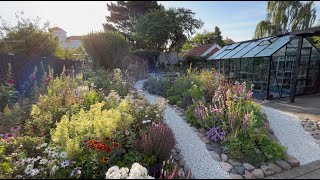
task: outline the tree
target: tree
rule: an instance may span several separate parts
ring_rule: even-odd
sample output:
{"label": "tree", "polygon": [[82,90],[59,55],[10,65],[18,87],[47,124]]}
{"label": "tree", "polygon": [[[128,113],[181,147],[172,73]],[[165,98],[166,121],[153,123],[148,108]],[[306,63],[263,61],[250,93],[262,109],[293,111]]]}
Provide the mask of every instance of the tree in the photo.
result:
{"label": "tree", "polygon": [[90,34],[84,36],[83,41],[83,43],[85,50],[90,57],[94,60],[94,67],[103,66],[107,69],[109,69],[120,68],[122,64],[122,61],[129,51],[129,44],[121,34],[117,32],[112,32],[109,31],[105,32],[96,32],[88,33]]}
{"label": "tree", "polygon": [[142,42],[147,47],[151,48],[151,50],[157,49],[158,50],[164,50],[171,51],[175,50],[178,51],[181,47],[183,43],[187,41],[190,36],[195,33],[195,29],[200,29],[203,25],[203,21],[194,18],[195,13],[188,9],[181,8],[175,9],[171,8],[167,10],[166,9],[156,10],[149,13],[138,19],[135,28],[136,33],[134,33],[135,40],[138,42]]}
{"label": "tree", "polygon": [[233,40],[227,37],[225,37],[227,38],[223,40],[224,42],[224,44],[230,44],[235,43]]}
{"label": "tree", "polygon": [[152,10],[155,10],[163,8],[163,6],[158,4],[157,1],[116,1],[118,2],[114,3],[107,4],[107,8],[110,13],[110,16],[106,16],[107,22],[108,23],[103,24],[104,29],[107,31],[115,31],[119,32],[125,37],[132,43],[133,43],[133,41],[131,35],[135,30],[134,27],[138,18],[144,15]]}
{"label": "tree", "polygon": [[17,23],[15,26],[11,26],[8,22],[3,19],[1,19],[0,31],[0,35],[4,42],[0,44],[5,44],[0,47],[1,48],[0,52],[5,53],[23,54],[30,56],[45,56],[54,54],[56,48],[59,42],[57,38],[53,36],[53,34],[49,31],[49,27],[50,23],[46,22],[42,25],[40,25],[40,17],[33,20],[23,17],[24,14],[22,10],[20,13],[16,13],[16,19]]}
{"label": "tree", "polygon": [[255,31],[254,38],[261,38],[267,36],[281,34],[292,31],[304,29],[308,28],[312,26],[316,18],[316,11],[314,7],[314,1],[309,1],[305,2],[299,1],[268,1],[267,9],[267,13],[266,20],[259,22],[257,26]]}
{"label": "tree", "polygon": [[80,60],[84,60],[86,56],[85,52],[82,46],[81,47],[73,48],[63,48],[59,46],[56,49],[55,54],[54,54],[57,58],[62,59]]}

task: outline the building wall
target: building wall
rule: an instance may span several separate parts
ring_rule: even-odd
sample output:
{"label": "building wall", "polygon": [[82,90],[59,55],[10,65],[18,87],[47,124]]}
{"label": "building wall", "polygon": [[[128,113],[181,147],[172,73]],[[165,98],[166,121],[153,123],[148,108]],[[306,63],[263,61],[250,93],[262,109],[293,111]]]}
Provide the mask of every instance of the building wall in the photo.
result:
{"label": "building wall", "polygon": [[81,46],[81,41],[79,40],[69,40],[69,47],[72,48],[76,48]]}
{"label": "building wall", "polygon": [[56,37],[58,37],[60,42],[62,42],[66,41],[67,35],[65,34],[67,33],[61,30],[54,30],[53,33]]}

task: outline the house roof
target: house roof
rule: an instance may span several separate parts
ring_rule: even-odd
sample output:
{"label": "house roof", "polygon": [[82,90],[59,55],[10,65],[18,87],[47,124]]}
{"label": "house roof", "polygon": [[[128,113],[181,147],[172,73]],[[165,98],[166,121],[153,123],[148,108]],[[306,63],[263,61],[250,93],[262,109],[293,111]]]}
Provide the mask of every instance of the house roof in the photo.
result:
{"label": "house roof", "polygon": [[53,30],[58,30],[66,32],[66,31],[58,27],[54,27],[50,29]]}
{"label": "house roof", "polygon": [[82,36],[70,36],[66,38],[68,39],[66,40],[80,40]]}
{"label": "house roof", "polygon": [[220,49],[221,47],[215,44],[204,44],[206,45],[201,45],[197,46],[192,49],[187,53],[183,56],[186,57],[196,57],[205,56],[205,55],[214,53]]}

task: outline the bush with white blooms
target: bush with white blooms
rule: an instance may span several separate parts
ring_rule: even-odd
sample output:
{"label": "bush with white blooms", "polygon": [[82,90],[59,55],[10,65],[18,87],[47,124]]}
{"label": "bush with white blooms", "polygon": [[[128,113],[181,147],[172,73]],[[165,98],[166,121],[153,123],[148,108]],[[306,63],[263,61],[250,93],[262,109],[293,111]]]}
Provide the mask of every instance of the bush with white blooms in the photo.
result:
{"label": "bush with white blooms", "polygon": [[144,167],[142,166],[138,163],[134,163],[129,172],[129,169],[125,167],[119,168],[118,166],[114,166],[108,169],[107,173],[106,174],[106,179],[155,179],[155,178],[148,175],[148,170]]}

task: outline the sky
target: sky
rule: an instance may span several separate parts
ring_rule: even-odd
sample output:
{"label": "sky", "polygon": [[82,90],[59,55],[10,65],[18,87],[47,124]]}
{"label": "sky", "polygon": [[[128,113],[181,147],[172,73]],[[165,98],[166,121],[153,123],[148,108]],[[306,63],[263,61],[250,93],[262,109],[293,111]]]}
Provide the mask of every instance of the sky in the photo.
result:
{"label": "sky", "polygon": [[[50,21],[52,26],[57,26],[67,31],[67,36],[76,35],[84,35],[92,31],[99,31],[103,29],[102,24],[106,22],[106,17],[110,14],[107,9],[106,3],[110,3],[110,1],[80,1],[76,2],[68,1],[49,1],[45,2],[37,1],[30,1],[26,2],[22,1],[0,1],[0,17],[8,21],[13,25],[15,24],[15,12],[23,10],[26,17],[35,18],[38,16],[44,20]],[[166,8],[175,7],[183,7],[192,10],[195,14],[195,18],[200,19],[204,22],[204,26],[196,32],[203,32],[204,29],[208,31],[213,31],[215,26],[219,27],[222,33],[223,38],[228,37],[235,41],[244,41],[252,38],[255,28],[259,21],[265,19],[267,2],[265,1],[182,1],[157,1]],[[320,16],[320,2],[316,2],[317,15]],[[317,18],[316,22],[319,22],[319,17]]]}

